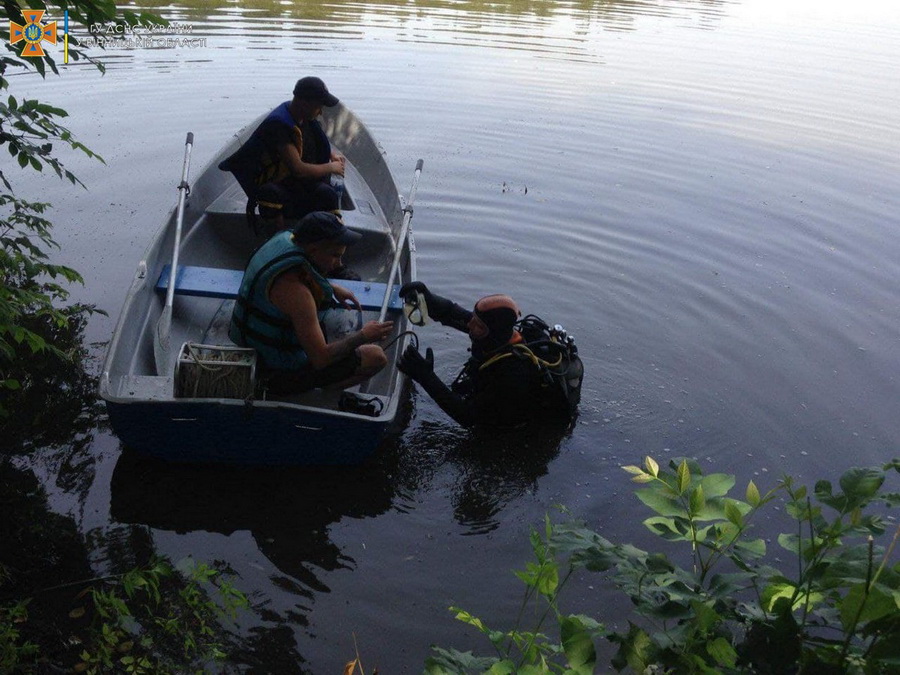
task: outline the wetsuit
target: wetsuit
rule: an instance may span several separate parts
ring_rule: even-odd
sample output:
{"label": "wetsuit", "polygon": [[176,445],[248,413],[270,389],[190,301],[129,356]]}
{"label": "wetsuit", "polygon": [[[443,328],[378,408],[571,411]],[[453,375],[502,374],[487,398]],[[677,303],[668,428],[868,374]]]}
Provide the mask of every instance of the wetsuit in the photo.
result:
{"label": "wetsuit", "polygon": [[[462,426],[479,425],[497,427],[515,427],[530,421],[552,417],[565,419],[574,412],[561,395],[558,384],[527,355],[521,335],[517,331],[508,344],[488,354],[480,354],[477,342],[473,342],[472,355],[453,384],[448,387],[431,371],[415,379],[447,414]],[[439,322],[467,333],[467,325],[473,313],[454,304],[451,311]],[[580,374],[577,385],[580,391]]]}

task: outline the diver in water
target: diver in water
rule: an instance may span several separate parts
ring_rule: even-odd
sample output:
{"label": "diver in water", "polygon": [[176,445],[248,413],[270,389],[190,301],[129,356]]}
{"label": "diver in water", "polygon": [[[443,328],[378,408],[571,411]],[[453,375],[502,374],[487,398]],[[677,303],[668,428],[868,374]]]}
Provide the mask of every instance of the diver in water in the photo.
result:
{"label": "diver in water", "polygon": [[532,314],[523,318],[514,300],[507,295],[497,294],[481,298],[470,311],[432,292],[421,282],[409,282],[398,291],[411,308],[410,321],[423,326],[425,314],[443,324],[467,333],[471,340],[471,356],[454,382],[448,387],[435,375],[433,351],[429,347],[424,358],[415,346],[409,345],[399,360],[398,368],[420,385],[450,417],[463,426],[516,427],[530,420],[538,421],[548,418],[572,418],[576,413],[583,376],[583,366],[573,339],[567,336],[560,326],[551,327]]}

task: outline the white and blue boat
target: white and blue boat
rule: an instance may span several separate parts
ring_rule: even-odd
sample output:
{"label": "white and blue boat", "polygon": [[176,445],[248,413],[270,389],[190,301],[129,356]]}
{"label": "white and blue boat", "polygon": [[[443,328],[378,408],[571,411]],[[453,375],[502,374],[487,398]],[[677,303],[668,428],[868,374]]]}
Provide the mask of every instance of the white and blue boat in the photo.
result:
{"label": "white and blue boat", "polygon": [[[402,199],[378,144],[356,116],[341,104],[326,110],[322,124],[334,146],[347,157],[343,206],[344,224],[364,236],[346,251],[345,263],[362,277],[362,281],[337,281],[352,290],[363,305],[362,322],[386,315],[394,324],[388,366],[363,386],[347,392],[315,389],[296,396],[274,399],[254,386],[253,355],[233,348],[226,334],[230,312],[249,255],[264,241],[247,223],[245,195],[231,174],[216,168],[245,141],[263,117],[236,135],[186,190],[192,135],[188,139],[179,206],[173,211],[139,263],[111,341],[101,374],[100,394],[106,402],[112,427],[126,448],[170,461],[268,465],[320,465],[359,464],[372,454],[399,414],[406,380],[395,365],[410,336],[397,291],[401,284],[415,279],[415,249],[409,226],[421,161],[417,167],[409,199]],[[171,267],[176,267],[174,287],[169,289]]]}

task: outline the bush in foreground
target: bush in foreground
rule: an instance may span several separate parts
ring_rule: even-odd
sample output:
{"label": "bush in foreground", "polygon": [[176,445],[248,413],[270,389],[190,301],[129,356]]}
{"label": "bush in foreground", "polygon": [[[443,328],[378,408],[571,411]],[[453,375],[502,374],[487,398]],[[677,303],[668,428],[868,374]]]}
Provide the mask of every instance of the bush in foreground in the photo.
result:
{"label": "bush in foreground", "polygon": [[[900,527],[894,528],[887,546],[875,542],[885,534],[885,515],[900,502],[900,494],[882,491],[887,471],[900,471],[900,459],[879,468],[854,468],[843,474],[837,487],[823,479],[811,491],[786,477],[764,495],[751,480],[740,498],[729,496],[736,483],[734,475],[704,474],[698,464],[688,459],[672,461],[666,469],[648,456],[643,467],[624,467],[642,487],[635,496],[655,513],[643,522],[655,535],[686,546],[691,565],[682,568],[667,556],[608,541],[579,522],[553,523],[548,516],[542,533],[534,530],[530,538],[536,559],[516,574],[526,586],[523,608],[537,602],[542,615],[535,627],[495,630],[461,608],[451,608],[457,618],[483,633],[496,651],[491,657],[437,647],[425,667],[429,675],[448,673],[593,673],[599,666],[595,640],[606,638],[618,648],[610,666],[642,673],[873,673],[900,672],[900,564],[889,562],[900,535]],[[560,594],[576,570],[602,573],[629,597],[635,609],[625,631],[610,630],[591,616],[565,614],[560,605]],[[773,566],[764,540],[753,535],[752,522],[777,499],[796,524],[792,531],[777,535],[777,544],[791,555],[780,568]]]}

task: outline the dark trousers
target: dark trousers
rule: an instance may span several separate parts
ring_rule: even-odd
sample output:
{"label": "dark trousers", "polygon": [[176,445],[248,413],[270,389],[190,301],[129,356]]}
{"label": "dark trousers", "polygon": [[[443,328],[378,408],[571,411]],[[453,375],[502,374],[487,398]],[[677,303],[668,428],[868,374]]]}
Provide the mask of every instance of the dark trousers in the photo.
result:
{"label": "dark trousers", "polygon": [[261,216],[265,218],[274,218],[280,213],[287,219],[298,219],[313,211],[333,211],[340,208],[339,194],[331,185],[329,180],[307,180],[289,177],[284,179],[264,184],[257,191],[256,198]]}

